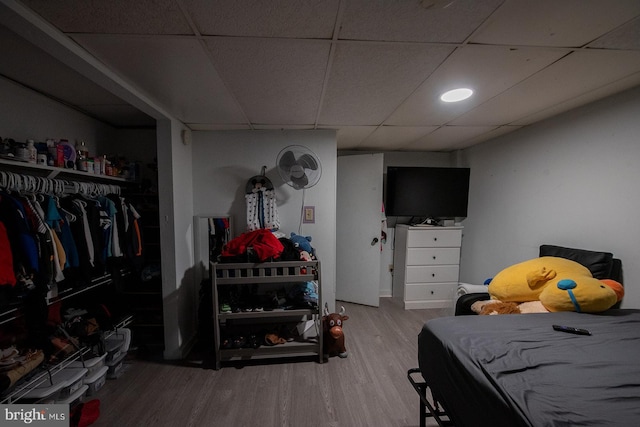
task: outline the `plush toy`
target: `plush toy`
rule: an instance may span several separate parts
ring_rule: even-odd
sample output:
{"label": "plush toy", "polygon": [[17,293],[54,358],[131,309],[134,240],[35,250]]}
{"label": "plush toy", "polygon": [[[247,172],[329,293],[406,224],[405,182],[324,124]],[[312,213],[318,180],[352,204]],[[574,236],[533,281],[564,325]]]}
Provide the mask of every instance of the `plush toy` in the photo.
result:
{"label": "plush toy", "polygon": [[606,283],[598,279],[593,278],[589,270],[577,262],[557,257],[541,257],[518,263],[506,268],[496,275],[489,284],[488,291],[492,300],[520,303],[535,301],[539,301],[546,310],[553,312],[561,311],[598,312],[606,310],[612,306],[620,299],[623,293],[622,286],[613,280],[608,282],[613,286],[618,285],[615,290]]}
{"label": "plush toy", "polygon": [[315,256],[315,252],[313,248],[310,243],[312,239],[311,236],[302,236],[295,233],[291,231],[290,240],[293,242],[295,247],[300,251],[305,251],[309,253],[313,257]]}
{"label": "plush toy", "polygon": [[471,310],[478,314],[484,315],[507,314],[545,313],[549,312],[542,304],[540,301],[530,301],[518,304],[511,302],[503,302],[491,299],[489,300],[477,301],[471,305]]}
{"label": "plush toy", "polygon": [[345,345],[345,339],[343,329],[343,322],[349,319],[349,316],[344,315],[345,311],[344,306],[341,306],[340,313],[329,313],[327,304],[325,302],[324,315],[322,319],[323,329],[323,339],[324,355],[328,357],[337,355],[341,358],[346,358],[348,355]]}

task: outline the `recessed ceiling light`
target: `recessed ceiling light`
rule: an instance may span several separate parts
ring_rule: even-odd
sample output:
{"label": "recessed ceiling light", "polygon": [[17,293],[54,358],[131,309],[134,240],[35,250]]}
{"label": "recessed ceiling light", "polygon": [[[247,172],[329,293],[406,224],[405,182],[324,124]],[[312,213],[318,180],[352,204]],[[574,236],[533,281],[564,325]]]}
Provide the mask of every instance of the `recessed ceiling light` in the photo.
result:
{"label": "recessed ceiling light", "polygon": [[441,95],[440,99],[445,102],[458,102],[464,100],[468,98],[473,94],[473,90],[466,88],[459,88],[457,89],[451,90]]}

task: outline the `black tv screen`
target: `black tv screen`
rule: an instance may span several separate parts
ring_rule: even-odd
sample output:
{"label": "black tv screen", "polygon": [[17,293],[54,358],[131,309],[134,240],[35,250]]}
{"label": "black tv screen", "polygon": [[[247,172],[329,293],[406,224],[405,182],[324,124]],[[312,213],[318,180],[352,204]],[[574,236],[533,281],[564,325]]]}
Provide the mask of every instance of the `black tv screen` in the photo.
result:
{"label": "black tv screen", "polygon": [[387,167],[387,179],[385,211],[388,216],[403,216],[433,218],[467,217],[470,168],[414,167]]}

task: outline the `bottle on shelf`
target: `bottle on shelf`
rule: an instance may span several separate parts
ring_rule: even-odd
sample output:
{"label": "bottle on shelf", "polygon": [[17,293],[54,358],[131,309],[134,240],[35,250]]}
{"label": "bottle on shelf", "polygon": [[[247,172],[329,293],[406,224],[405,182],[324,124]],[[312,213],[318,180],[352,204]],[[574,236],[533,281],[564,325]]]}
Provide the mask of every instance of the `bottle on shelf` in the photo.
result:
{"label": "bottle on shelf", "polygon": [[77,170],[83,171],[87,172],[88,168],[87,162],[88,152],[86,149],[85,142],[83,141],[78,142],[80,143],[76,143],[76,166]]}
{"label": "bottle on shelf", "polygon": [[28,163],[37,163],[37,149],[36,149],[34,144],[34,140],[30,139],[27,140],[27,145]]}

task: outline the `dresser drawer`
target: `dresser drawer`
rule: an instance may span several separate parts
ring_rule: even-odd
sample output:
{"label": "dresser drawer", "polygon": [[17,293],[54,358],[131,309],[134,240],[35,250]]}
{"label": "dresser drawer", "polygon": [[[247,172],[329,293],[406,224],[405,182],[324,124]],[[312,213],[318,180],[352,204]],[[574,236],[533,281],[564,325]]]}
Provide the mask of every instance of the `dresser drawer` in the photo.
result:
{"label": "dresser drawer", "polygon": [[408,284],[405,289],[405,300],[408,301],[433,300],[453,300],[453,296],[455,284],[447,283],[436,283],[432,284]]}
{"label": "dresser drawer", "polygon": [[458,282],[459,274],[459,265],[435,265],[431,266],[406,266],[406,283],[426,283],[449,282]]}
{"label": "dresser drawer", "polygon": [[461,247],[462,230],[449,230],[427,229],[423,230],[419,229],[413,229],[408,233],[407,240],[407,248],[418,247]]}
{"label": "dresser drawer", "polygon": [[407,250],[407,254],[406,265],[436,265],[459,264],[460,256],[460,248],[456,247],[448,247],[446,248],[411,248]]}

